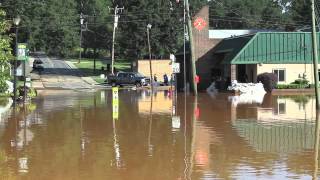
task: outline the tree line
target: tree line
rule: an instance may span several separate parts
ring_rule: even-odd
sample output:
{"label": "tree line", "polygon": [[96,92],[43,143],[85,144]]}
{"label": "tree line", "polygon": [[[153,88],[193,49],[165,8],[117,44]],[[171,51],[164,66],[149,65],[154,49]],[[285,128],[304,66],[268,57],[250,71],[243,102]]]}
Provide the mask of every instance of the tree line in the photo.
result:
{"label": "tree line", "polygon": [[[125,8],[119,14],[120,16],[116,36],[116,55],[130,59],[142,58],[148,54],[146,32],[147,24],[152,24],[151,34],[151,40],[152,54],[161,58],[177,51],[183,42],[183,0],[159,0],[155,1],[147,0],[32,0],[2,0],[1,7],[6,13],[6,20],[10,20],[18,15],[22,18],[21,24],[19,26],[19,42],[27,42],[32,51],[41,50],[45,51],[49,54],[63,56],[76,56],[80,49],[80,14],[83,14],[84,22],[83,27],[82,50],[86,56],[95,56],[99,54],[109,55],[112,47],[112,35],[114,19],[114,9],[116,6]],[[191,0],[191,14],[195,14],[203,5],[210,5],[210,26],[214,29],[236,29],[253,28],[257,29],[294,30],[308,28],[311,22],[311,17],[310,2],[307,0],[254,0],[213,0],[209,1],[205,0]],[[12,34],[15,28],[11,28]]]}

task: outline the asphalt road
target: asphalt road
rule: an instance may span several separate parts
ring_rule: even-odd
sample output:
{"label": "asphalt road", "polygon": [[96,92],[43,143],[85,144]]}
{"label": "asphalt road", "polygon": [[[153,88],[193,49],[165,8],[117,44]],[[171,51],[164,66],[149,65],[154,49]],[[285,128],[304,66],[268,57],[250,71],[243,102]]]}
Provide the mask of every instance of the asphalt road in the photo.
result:
{"label": "asphalt road", "polygon": [[44,67],[44,70],[38,73],[40,76],[40,80],[43,84],[44,88],[50,89],[92,89],[92,85],[83,80],[81,72],[77,69],[75,69],[68,65],[64,60],[55,58],[50,58],[43,53],[36,53],[35,55],[35,59],[39,59],[43,62],[42,66]]}

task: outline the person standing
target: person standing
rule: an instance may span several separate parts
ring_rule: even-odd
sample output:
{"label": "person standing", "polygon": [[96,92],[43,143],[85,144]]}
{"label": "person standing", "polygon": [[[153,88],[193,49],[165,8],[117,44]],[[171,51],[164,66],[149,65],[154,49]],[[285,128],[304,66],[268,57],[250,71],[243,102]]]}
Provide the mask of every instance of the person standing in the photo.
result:
{"label": "person standing", "polygon": [[157,83],[157,77],[155,73],[153,77],[155,83],[156,81]]}
{"label": "person standing", "polygon": [[164,85],[166,85],[167,87],[168,83],[168,78],[167,74],[164,74],[163,77],[164,81]]}

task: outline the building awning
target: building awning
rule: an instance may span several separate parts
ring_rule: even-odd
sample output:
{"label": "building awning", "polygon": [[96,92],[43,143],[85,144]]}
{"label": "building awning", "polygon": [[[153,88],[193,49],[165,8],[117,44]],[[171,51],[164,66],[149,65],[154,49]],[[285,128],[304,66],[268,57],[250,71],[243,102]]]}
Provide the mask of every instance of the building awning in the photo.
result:
{"label": "building awning", "polygon": [[224,58],[222,61],[222,63],[226,64],[230,63],[233,59],[243,48],[252,38],[255,35],[248,35],[244,36],[241,36],[229,38],[223,40],[213,49],[214,54],[225,54]]}

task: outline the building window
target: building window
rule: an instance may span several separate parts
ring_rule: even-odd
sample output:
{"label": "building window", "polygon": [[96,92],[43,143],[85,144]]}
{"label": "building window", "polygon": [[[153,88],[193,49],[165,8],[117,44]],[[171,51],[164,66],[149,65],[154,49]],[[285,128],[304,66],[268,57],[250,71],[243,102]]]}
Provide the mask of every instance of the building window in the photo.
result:
{"label": "building window", "polygon": [[273,73],[277,75],[278,79],[278,82],[285,82],[285,69],[275,69],[274,68]]}
{"label": "building window", "polygon": [[276,107],[272,110],[274,110],[274,114],[277,115],[286,114],[286,100],[284,99],[279,99],[279,98],[278,96]]}

